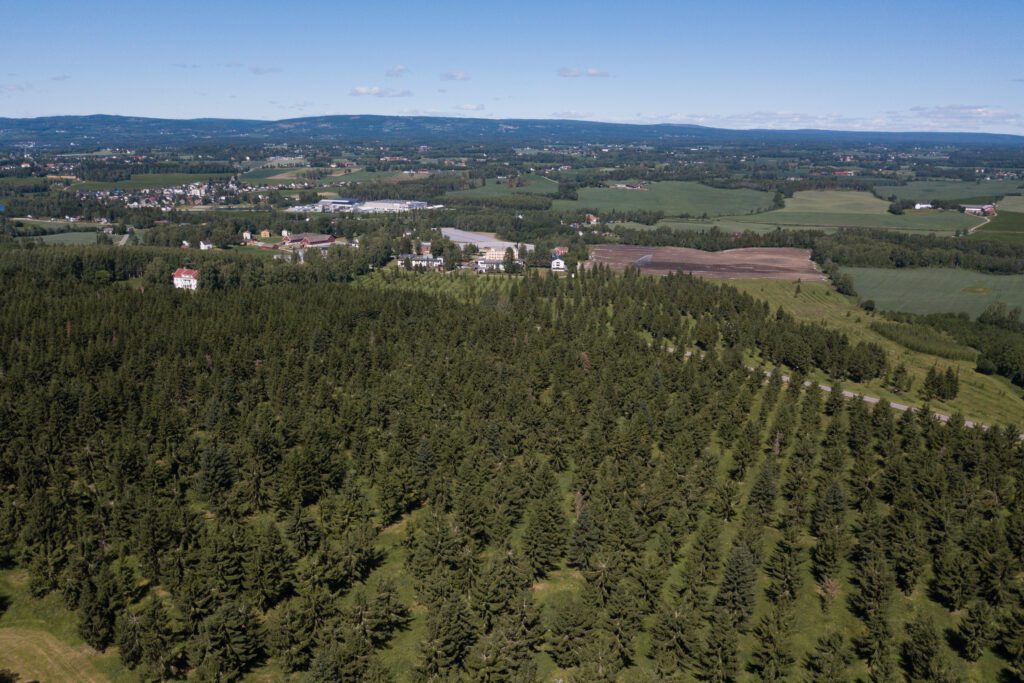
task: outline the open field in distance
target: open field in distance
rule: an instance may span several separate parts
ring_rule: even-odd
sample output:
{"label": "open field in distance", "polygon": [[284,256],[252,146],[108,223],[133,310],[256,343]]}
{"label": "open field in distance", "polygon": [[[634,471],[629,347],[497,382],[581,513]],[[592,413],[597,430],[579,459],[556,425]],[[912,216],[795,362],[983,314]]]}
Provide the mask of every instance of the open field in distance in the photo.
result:
{"label": "open field in distance", "polygon": [[965,201],[972,199],[990,197],[1024,192],[1021,187],[1023,183],[1018,180],[998,180],[970,182],[940,179],[936,180],[912,181],[903,186],[877,186],[876,191],[882,196],[887,197],[895,195],[898,199],[926,202],[933,200]]}
{"label": "open field in distance", "polygon": [[975,317],[993,302],[1001,301],[1012,307],[1024,307],[1024,275],[997,275],[950,268],[917,268],[893,269],[871,268],[843,268],[842,272],[851,275],[856,290],[863,300],[872,299],[880,310],[892,310],[923,314],[947,312],[963,312]]}
{"label": "open field in distance", "polygon": [[150,173],[146,174],[135,174],[129,180],[113,181],[85,181],[72,184],[69,189],[89,191],[98,190],[111,190],[115,189],[132,190],[152,189],[178,186],[198,182],[207,182],[211,180],[224,179],[231,177],[230,173]]}
{"label": "open field in distance", "polygon": [[557,210],[592,210],[598,212],[612,210],[638,210],[663,211],[666,216],[701,216],[705,214],[709,216],[737,215],[766,210],[772,207],[773,193],[742,189],[720,189],[689,181],[664,181],[649,184],[646,189],[636,190],[612,187],[586,187],[578,189],[579,200],[555,200],[553,208]]}
{"label": "open field in distance", "polygon": [[933,232],[943,234],[952,234],[957,230],[965,230],[981,222],[976,217],[968,216],[956,211],[909,211],[899,216],[888,212],[888,203],[866,192],[828,190],[796,192],[792,198],[787,199],[785,208],[750,217],[734,216],[735,221],[798,227],[857,227],[890,229],[912,232]]}
{"label": "open field in distance", "polygon": [[662,275],[677,271],[687,272],[697,276],[718,279],[747,278],[762,278],[788,280],[822,280],[823,276],[810,259],[810,250],[790,248],[748,248],[711,252],[680,247],[651,247],[627,245],[595,245],[590,248],[590,263],[607,265],[614,270],[623,270],[628,267],[635,266],[645,273]]}
{"label": "open field in distance", "polygon": [[507,182],[488,179],[486,185],[466,190],[459,190],[446,193],[448,197],[487,198],[504,197],[519,193],[544,195],[557,192],[559,183],[546,177],[531,174],[522,176],[523,185],[516,187],[510,187]]}

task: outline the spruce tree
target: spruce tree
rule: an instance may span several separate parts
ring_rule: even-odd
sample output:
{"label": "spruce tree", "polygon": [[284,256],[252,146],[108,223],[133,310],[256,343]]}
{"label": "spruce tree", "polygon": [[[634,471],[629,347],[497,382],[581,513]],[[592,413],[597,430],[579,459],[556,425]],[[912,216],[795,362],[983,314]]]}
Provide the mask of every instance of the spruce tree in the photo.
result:
{"label": "spruce tree", "polygon": [[726,564],[714,603],[715,611],[725,613],[734,630],[741,628],[753,612],[755,600],[753,589],[756,576],[752,558],[748,550],[743,545],[736,545],[733,549]]}
{"label": "spruce tree", "polygon": [[845,683],[852,680],[847,668],[852,660],[852,654],[847,646],[841,633],[832,632],[818,638],[813,652],[807,657],[806,666],[808,673],[808,683]]}
{"label": "spruce tree", "polygon": [[977,661],[988,648],[993,644],[998,633],[998,624],[996,612],[988,603],[982,600],[978,600],[973,603],[959,625],[958,632],[963,643],[963,650],[965,658],[972,662]]}

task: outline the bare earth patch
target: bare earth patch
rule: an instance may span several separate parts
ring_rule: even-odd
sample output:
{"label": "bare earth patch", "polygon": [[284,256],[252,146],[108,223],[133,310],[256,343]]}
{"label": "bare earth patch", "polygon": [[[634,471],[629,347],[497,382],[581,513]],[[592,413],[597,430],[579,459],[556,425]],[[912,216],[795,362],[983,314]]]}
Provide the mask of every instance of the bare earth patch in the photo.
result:
{"label": "bare earth patch", "polygon": [[644,273],[662,275],[679,271],[702,277],[720,279],[776,279],[785,280],[824,281],[824,277],[810,259],[810,251],[806,249],[790,248],[744,248],[713,252],[680,247],[654,247],[623,245],[598,245],[590,247],[589,265],[598,264],[606,265],[615,270],[623,270],[628,267],[637,267]]}
{"label": "bare earth patch", "polygon": [[70,646],[45,631],[21,628],[1,628],[0,633],[0,668],[8,668],[19,674],[22,680],[37,680],[45,683],[53,681],[76,681],[101,683],[108,680],[90,661],[97,653],[87,646]]}

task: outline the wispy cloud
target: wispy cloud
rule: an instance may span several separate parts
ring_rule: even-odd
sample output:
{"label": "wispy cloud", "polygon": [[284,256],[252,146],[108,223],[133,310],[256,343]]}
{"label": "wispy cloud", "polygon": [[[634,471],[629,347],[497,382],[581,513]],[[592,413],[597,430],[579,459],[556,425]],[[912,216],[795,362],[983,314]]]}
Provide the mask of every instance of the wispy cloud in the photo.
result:
{"label": "wispy cloud", "polygon": [[403,64],[398,64],[386,70],[386,76],[393,78],[398,78],[402,77],[407,74],[409,70],[407,66]]}
{"label": "wispy cloud", "polygon": [[62,81],[67,81],[71,77],[66,74],[60,74],[51,77],[50,80],[59,82]]}
{"label": "wispy cloud", "polygon": [[193,63],[176,62],[170,65],[174,68],[181,69],[196,69],[200,68],[200,65]]}
{"label": "wispy cloud", "polygon": [[0,83],[0,95],[4,95],[28,92],[34,90],[34,84],[27,82],[20,82],[16,83]]}
{"label": "wispy cloud", "polygon": [[371,96],[381,98],[389,98],[408,97],[412,95],[412,92],[406,89],[382,88],[378,86],[357,86],[349,92],[349,96]]}
{"label": "wispy cloud", "polygon": [[255,65],[249,65],[248,70],[251,74],[259,76],[280,72],[282,68],[276,67],[267,67]]}
{"label": "wispy cloud", "polygon": [[568,67],[562,66],[556,72],[559,77],[568,78],[577,78],[581,77],[596,78],[606,78],[610,76],[608,72],[604,70],[591,67],[584,69],[573,67]]}
{"label": "wispy cloud", "polygon": [[571,110],[566,111],[561,111],[553,112],[549,115],[554,118],[565,119],[585,119],[592,118],[594,114],[587,112],[583,112]]}
{"label": "wispy cloud", "polygon": [[456,106],[456,109],[464,111],[483,111],[486,107],[482,104],[461,104]]}
{"label": "wispy cloud", "polygon": [[465,71],[459,70],[452,70],[441,74],[441,80],[450,81],[466,81],[470,80],[470,76]]}

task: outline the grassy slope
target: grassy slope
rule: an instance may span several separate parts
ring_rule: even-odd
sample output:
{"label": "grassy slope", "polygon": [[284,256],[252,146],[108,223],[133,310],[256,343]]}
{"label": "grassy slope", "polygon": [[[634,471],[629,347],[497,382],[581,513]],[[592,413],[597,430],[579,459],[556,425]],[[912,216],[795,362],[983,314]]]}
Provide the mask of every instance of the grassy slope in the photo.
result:
{"label": "grassy slope", "polygon": [[509,187],[507,183],[489,179],[486,185],[466,190],[459,190],[446,193],[447,196],[473,198],[489,198],[504,197],[520,193],[545,195],[557,192],[558,188],[557,182],[543,176],[531,175],[523,175],[524,185],[520,187]]}
{"label": "grassy slope", "polygon": [[880,186],[876,188],[880,195],[887,197],[894,195],[900,199],[927,202],[936,199],[952,201],[1003,195],[1010,193],[1020,193],[1022,182],[1015,180],[966,182],[954,180],[929,180],[909,182],[904,186]]}
{"label": "grassy slope", "polygon": [[902,215],[895,215],[888,212],[888,203],[865,192],[835,191],[806,191],[794,193],[794,197],[787,199],[785,208],[751,217],[737,216],[733,219],[740,222],[752,222],[775,225],[810,227],[818,226],[884,228],[905,231],[924,231],[951,234],[958,229],[967,229],[978,223],[978,219],[953,211],[941,211],[908,212]]}
{"label": "grassy slope", "polygon": [[1024,275],[996,275],[958,269],[941,268],[886,269],[878,268],[844,268],[843,272],[852,276],[856,290],[863,299],[873,299],[880,309],[926,314],[940,312],[966,312],[974,318],[993,302],[1002,301],[1012,307],[1024,307]]}
{"label": "grassy slope", "polygon": [[134,174],[130,180],[108,182],[104,181],[85,181],[71,185],[70,190],[109,190],[116,189],[131,190],[150,189],[177,186],[197,182],[202,182],[215,179],[224,179],[232,176],[228,173],[191,174],[187,173],[153,173],[149,174]]}
{"label": "grassy slope", "polygon": [[[1024,410],[1024,393],[1004,378],[976,374],[974,363],[967,361],[953,361],[909,350],[869,329],[869,322],[880,317],[863,311],[852,298],[839,295],[826,283],[800,283],[800,296],[794,296],[795,284],[765,280],[739,281],[728,283],[758,298],[767,301],[774,307],[781,306],[801,320],[818,321],[843,331],[854,341],[869,341],[878,343],[886,350],[892,363],[904,363],[915,382],[909,395],[898,395],[886,390],[878,380],[860,384],[844,383],[845,389],[906,404],[918,405],[922,403],[917,393],[929,368],[937,364],[941,369],[951,365],[960,375],[960,394],[955,400],[948,402],[931,402],[932,409],[949,414],[958,410],[968,418],[991,424],[1020,423]],[[827,378],[818,372],[813,378],[827,383]]]}
{"label": "grassy slope", "polygon": [[973,233],[972,238],[982,240],[991,240],[1019,244],[1024,244],[1024,198],[1013,198],[1022,200],[1021,202],[1010,204],[1014,207],[1019,207],[1020,211],[1003,210],[1005,202],[1001,202],[999,206],[999,213],[988,222]]}
{"label": "grassy slope", "polygon": [[56,681],[74,680],[81,681],[132,681],[136,678],[121,665],[116,648],[110,648],[104,653],[98,653],[85,644],[77,634],[75,617],[63,605],[58,594],[51,594],[42,599],[32,598],[27,589],[27,574],[19,569],[0,572],[0,596],[10,601],[9,608],[0,615],[0,669],[9,668],[20,674],[23,680]]}
{"label": "grassy slope", "polygon": [[686,214],[697,216],[705,214],[712,216],[745,214],[770,208],[772,203],[772,193],[744,189],[734,190],[713,188],[696,182],[665,181],[650,184],[647,190],[631,190],[611,187],[601,188],[588,187],[579,189],[579,200],[556,200],[553,207],[557,210],[641,210],[662,211],[668,216],[679,216]]}

